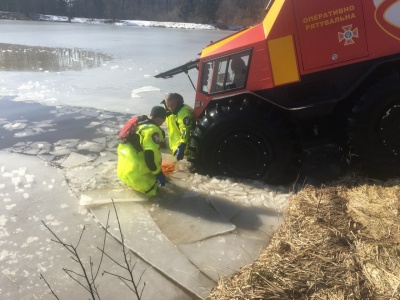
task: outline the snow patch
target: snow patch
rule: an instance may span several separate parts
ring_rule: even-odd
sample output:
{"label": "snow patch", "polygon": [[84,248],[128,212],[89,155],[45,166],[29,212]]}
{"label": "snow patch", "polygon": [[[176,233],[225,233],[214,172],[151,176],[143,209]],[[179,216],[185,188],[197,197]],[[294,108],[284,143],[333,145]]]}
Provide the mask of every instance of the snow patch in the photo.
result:
{"label": "snow patch", "polygon": [[5,215],[1,215],[0,218],[0,226],[2,226],[6,225],[7,221],[7,217]]}
{"label": "snow patch", "polygon": [[40,239],[37,237],[28,237],[26,241],[28,244],[38,240]]}
{"label": "snow patch", "polygon": [[6,210],[10,210],[14,208],[16,205],[17,204],[9,204],[11,205],[7,205],[5,206]]}

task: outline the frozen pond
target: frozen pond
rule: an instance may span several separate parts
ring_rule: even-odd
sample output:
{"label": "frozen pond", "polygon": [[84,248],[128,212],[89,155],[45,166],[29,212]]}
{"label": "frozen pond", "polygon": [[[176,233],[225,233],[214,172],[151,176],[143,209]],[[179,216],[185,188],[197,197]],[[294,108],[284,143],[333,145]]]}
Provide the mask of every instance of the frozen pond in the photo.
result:
{"label": "frozen pond", "polygon": [[[126,238],[125,243],[145,265],[141,268],[157,270],[146,275],[150,290],[143,299],[159,299],[160,295],[153,296],[163,290],[171,295],[164,299],[176,299],[176,285],[192,294],[204,299],[218,279],[251,262],[256,258],[283,220],[282,212],[290,195],[289,188],[282,186],[268,186],[259,182],[207,177],[189,173],[184,162],[177,165],[176,172],[169,176],[169,181],[156,198],[147,199],[137,194],[120,182],[116,175],[116,162],[117,132],[129,115],[96,109],[65,106],[46,106],[36,103],[24,103],[13,101],[12,97],[2,97],[0,101],[0,201],[0,229],[2,254],[0,260],[5,266],[3,270],[11,281],[18,282],[25,280],[28,275],[37,278],[42,273],[56,285],[60,280],[59,268],[68,263],[67,257],[54,256],[48,264],[45,259],[47,251],[55,251],[44,240],[47,234],[39,221],[46,220],[59,235],[78,236],[77,229],[77,207],[80,202],[81,226],[91,224],[95,230],[93,218],[105,227],[110,209],[110,198],[116,201],[122,228]],[[33,280],[24,286],[21,299],[29,299],[32,292],[36,296],[43,294],[44,287]],[[12,299],[14,284],[0,284],[6,299]],[[98,248],[100,235],[97,231],[97,239],[86,238],[89,249]],[[110,233],[119,239],[119,230],[113,217],[110,221]],[[41,256],[30,257],[28,252],[34,248]],[[25,219],[29,220],[29,226],[18,227]],[[68,230],[71,226],[71,213],[74,217],[74,230]],[[117,245],[113,244],[113,253],[118,253]],[[165,278],[172,282],[172,287],[166,283]],[[24,264],[27,257],[33,262]],[[190,296],[180,299],[194,299]],[[63,209],[67,204],[71,209]],[[152,285],[159,287],[153,291]]]}
{"label": "frozen pond", "polygon": [[[132,252],[133,260],[139,261],[138,269],[147,270],[143,278],[148,284],[143,299],[182,299],[205,298],[218,279],[253,261],[267,243],[282,221],[282,212],[290,195],[289,186],[267,186],[260,182],[208,177],[189,173],[185,161],[176,165],[176,171],[170,175],[168,184],[156,198],[146,199],[121,183],[116,175],[116,148],[118,144],[117,133],[126,120],[133,114],[147,114],[152,106],[159,104],[165,93],[171,91],[181,93],[188,104],[193,104],[194,91],[186,75],[167,80],[155,79],[153,75],[193,59],[203,46],[230,33],[217,31],[147,28],[121,26],[12,21],[0,21],[0,186],[0,262],[3,274],[0,280],[0,298],[12,300],[17,291],[21,299],[43,298],[48,291],[38,277],[42,273],[61,295],[67,293],[74,298],[84,298],[84,292],[74,288],[74,283],[64,277],[60,269],[72,263],[61,250],[52,246],[48,233],[40,221],[45,221],[57,234],[75,241],[82,226],[88,226],[90,232],[82,242],[84,257],[99,255],[97,249],[101,244],[102,228],[98,224],[106,225],[111,199],[115,199],[126,244]],[[105,297],[126,299],[130,293],[109,280],[101,279],[101,286],[106,287]],[[120,237],[115,218],[111,217],[108,230],[118,241]],[[118,253],[120,244],[110,239],[109,246],[112,254]],[[106,261],[103,267],[115,269],[115,265]],[[195,82],[198,76],[194,71],[190,76]]]}
{"label": "frozen pond", "polygon": [[[219,31],[148,28],[121,26],[11,21],[0,21],[0,177],[0,263],[4,277],[0,276],[0,299],[12,299],[17,291],[21,299],[42,299],[47,291],[42,282],[38,283],[39,274],[44,273],[60,292],[71,293],[71,298],[85,298],[80,290],[75,290],[72,283],[61,284],[65,277],[59,270],[71,261],[57,249],[49,246],[48,233],[39,221],[44,220],[59,234],[75,241],[82,226],[89,226],[89,237],[83,242],[84,254],[93,255],[102,240],[103,229],[98,224],[106,225],[111,197],[116,201],[126,244],[132,252],[140,270],[147,269],[144,279],[149,285],[142,299],[182,299],[205,298],[220,277],[232,274],[235,270],[254,261],[283,220],[282,214],[292,193],[291,186],[271,186],[255,181],[219,177],[215,178],[188,173],[186,161],[176,164],[176,171],[169,175],[169,183],[156,198],[146,199],[125,186],[116,176],[117,132],[132,114],[147,114],[152,106],[159,104],[165,93],[170,91],[181,93],[188,104],[193,105],[194,90],[185,74],[168,80],[155,79],[153,75],[193,59],[203,46],[230,33]],[[105,280],[106,298],[128,299],[128,293],[110,280]],[[321,182],[333,172],[316,161],[307,166]],[[110,233],[119,240],[119,231],[115,218],[110,218]],[[113,253],[118,252],[120,244],[113,239],[109,244]],[[195,82],[198,76],[194,71],[190,76]],[[115,268],[109,261],[104,267]]]}
{"label": "frozen pond", "polygon": [[[188,104],[194,104],[194,90],[185,74],[169,80],[155,79],[154,75],[194,59],[204,46],[231,33],[227,31],[170,29],[126,26],[13,21],[0,20],[0,95],[11,95],[22,101],[35,101],[45,104],[93,107],[111,111],[136,114],[147,114],[150,108],[161,101],[165,93],[171,91],[181,93]],[[190,75],[193,81],[197,81],[197,71],[192,71]]]}

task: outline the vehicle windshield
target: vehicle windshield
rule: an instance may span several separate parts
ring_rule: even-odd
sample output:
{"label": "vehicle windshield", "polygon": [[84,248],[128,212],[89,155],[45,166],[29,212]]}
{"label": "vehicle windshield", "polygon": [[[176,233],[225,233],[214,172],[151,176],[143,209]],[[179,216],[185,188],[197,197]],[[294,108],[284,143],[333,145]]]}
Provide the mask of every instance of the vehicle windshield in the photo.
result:
{"label": "vehicle windshield", "polygon": [[250,58],[250,50],[248,50],[243,52],[234,54],[209,61],[203,63],[202,85],[201,89],[203,93],[210,94],[217,93],[229,90],[244,88],[246,83]]}

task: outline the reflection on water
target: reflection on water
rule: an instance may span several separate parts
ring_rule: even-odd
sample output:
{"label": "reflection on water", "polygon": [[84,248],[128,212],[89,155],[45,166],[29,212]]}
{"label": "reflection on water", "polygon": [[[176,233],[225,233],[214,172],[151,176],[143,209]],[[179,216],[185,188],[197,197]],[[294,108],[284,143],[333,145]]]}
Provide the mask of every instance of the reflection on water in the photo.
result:
{"label": "reflection on water", "polygon": [[112,60],[111,56],[106,55],[88,50],[78,49],[43,47],[9,44],[4,44],[0,43],[0,71],[21,71],[40,72],[47,71],[51,72],[72,70],[79,71],[88,68],[101,67],[104,63]]}

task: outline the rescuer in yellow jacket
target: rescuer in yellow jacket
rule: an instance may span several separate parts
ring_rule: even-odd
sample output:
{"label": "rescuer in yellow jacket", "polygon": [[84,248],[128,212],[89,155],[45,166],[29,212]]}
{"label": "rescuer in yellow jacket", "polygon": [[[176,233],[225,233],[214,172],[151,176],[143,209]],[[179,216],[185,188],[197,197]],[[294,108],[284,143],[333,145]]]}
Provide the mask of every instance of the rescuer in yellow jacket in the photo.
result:
{"label": "rescuer in yellow jacket", "polygon": [[166,116],[166,110],[161,106],[157,106],[152,108],[149,119],[145,115],[143,120],[139,122],[136,131],[140,138],[139,152],[131,143],[138,143],[139,138],[135,140],[128,138],[127,142],[120,143],[117,150],[118,156],[117,175],[124,183],[136,190],[149,196],[153,196],[157,194],[157,181],[159,181],[160,185],[164,186],[166,182],[166,178],[161,169],[162,157],[160,150],[160,142],[165,136],[165,132],[159,127],[164,123]]}
{"label": "rescuer in yellow jacket", "polygon": [[190,136],[194,121],[193,120],[193,109],[189,106],[184,103],[183,98],[180,94],[176,93],[167,93],[163,102],[167,111],[167,116],[166,120],[167,124],[169,146],[174,156],[176,156],[178,161],[183,159],[184,155],[188,152],[187,148],[189,143]]}

